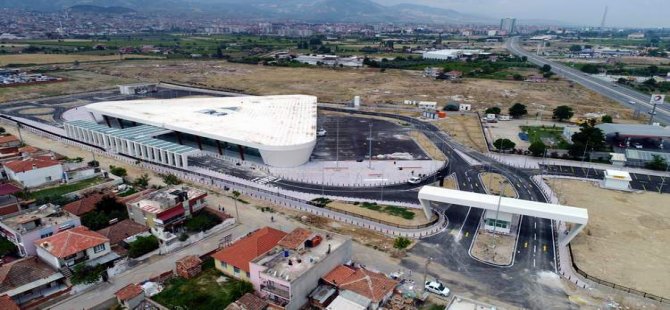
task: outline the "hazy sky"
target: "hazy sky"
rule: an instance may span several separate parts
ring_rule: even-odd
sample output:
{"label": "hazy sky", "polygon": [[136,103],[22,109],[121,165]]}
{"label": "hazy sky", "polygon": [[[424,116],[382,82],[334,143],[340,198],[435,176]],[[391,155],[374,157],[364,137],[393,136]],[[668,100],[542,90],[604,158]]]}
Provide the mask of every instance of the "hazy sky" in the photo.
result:
{"label": "hazy sky", "polygon": [[562,21],[578,25],[593,26],[599,26],[606,5],[609,9],[605,26],[636,27],[670,27],[670,18],[668,18],[670,11],[670,0],[373,0],[379,3],[386,4],[409,3],[423,4],[438,7],[453,9],[465,13],[471,13],[484,15],[497,18],[504,17],[516,17],[522,19],[545,19]]}

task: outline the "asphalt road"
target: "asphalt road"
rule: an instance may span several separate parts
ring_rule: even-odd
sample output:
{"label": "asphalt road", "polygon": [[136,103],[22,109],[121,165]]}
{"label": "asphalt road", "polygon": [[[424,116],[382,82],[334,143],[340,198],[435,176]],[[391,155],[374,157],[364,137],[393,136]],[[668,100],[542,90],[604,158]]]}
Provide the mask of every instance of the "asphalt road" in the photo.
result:
{"label": "asphalt road", "polygon": [[[655,192],[666,193],[670,193],[670,179],[660,176],[642,174],[630,173],[632,180],[630,183],[632,189]],[[551,175],[570,176],[582,178],[587,178],[597,180],[602,180],[604,176],[604,170],[598,169],[568,166],[550,165],[541,165],[542,170],[547,174]]]}
{"label": "asphalt road", "polygon": [[[650,96],[632,89],[607,82],[575,69],[534,54],[523,49],[519,44],[519,37],[513,37],[505,42],[506,48],[512,53],[519,56],[526,56],[530,62],[540,66],[547,64],[552,66],[552,71],[558,75],[575,82],[585,87],[611,99],[623,105],[632,109],[639,107],[642,113],[647,113],[651,111]],[[654,120],[661,123],[670,124],[670,107],[666,104],[657,106]],[[630,104],[631,101],[636,104]]]}

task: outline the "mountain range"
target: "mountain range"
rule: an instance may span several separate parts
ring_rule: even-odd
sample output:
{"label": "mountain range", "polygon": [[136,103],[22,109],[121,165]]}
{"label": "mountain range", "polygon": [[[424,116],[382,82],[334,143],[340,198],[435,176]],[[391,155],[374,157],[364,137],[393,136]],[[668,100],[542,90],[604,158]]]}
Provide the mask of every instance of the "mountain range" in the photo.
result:
{"label": "mountain range", "polygon": [[19,0],[0,0],[0,8],[13,8],[42,11],[55,11],[67,9],[74,7],[91,11],[103,11],[107,8],[114,8],[114,12],[123,12],[123,8],[143,12],[197,13],[217,15],[221,17],[244,18],[272,20],[300,20],[310,22],[401,22],[424,23],[486,23],[495,22],[492,18],[458,12],[453,10],[406,3],[389,6],[382,5],[370,0],[249,0],[242,1],[236,0]]}

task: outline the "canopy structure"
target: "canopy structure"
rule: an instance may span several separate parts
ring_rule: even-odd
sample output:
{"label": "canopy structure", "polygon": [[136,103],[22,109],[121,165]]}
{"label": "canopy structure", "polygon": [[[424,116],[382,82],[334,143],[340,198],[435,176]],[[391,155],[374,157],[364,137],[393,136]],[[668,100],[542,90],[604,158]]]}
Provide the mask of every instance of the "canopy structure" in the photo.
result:
{"label": "canopy structure", "polygon": [[418,198],[427,215],[431,214],[431,206],[430,202],[438,202],[473,207],[488,210],[498,210],[498,204],[500,204],[499,211],[503,212],[530,216],[574,223],[576,225],[569,234],[560,240],[561,244],[566,245],[584,228],[588,221],[588,214],[586,209],[566,206],[555,204],[538,202],[506,197],[462,191],[430,186],[424,186],[419,192]]}

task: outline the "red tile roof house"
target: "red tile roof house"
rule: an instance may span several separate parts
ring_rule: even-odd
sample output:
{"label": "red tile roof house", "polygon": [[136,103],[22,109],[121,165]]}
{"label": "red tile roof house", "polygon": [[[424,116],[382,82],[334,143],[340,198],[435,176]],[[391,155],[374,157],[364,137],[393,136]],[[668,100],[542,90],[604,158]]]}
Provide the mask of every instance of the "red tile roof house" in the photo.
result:
{"label": "red tile roof house", "polygon": [[117,300],[121,306],[125,309],[135,309],[145,297],[144,292],[141,287],[136,284],[131,283],[121,289],[115,293]]}
{"label": "red tile roof house", "polygon": [[224,310],[265,310],[269,304],[261,298],[256,296],[250,293],[247,293],[234,302],[228,305]]}
{"label": "red tile roof house", "polygon": [[211,255],[214,259],[216,268],[225,274],[242,280],[249,281],[249,273],[250,271],[249,262],[267,252],[273,248],[287,235],[285,232],[269,227],[265,227],[251,233],[247,236],[235,242],[231,245]]}
{"label": "red tile roof house", "polygon": [[136,236],[147,236],[151,235],[148,227],[134,222],[128,218],[107,227],[96,232],[106,237],[110,240],[111,250],[122,256],[126,256],[127,254],[126,245],[135,240]]}
{"label": "red tile roof house", "polygon": [[[375,272],[362,268],[356,268],[344,265],[340,265],[333,269],[329,273],[322,277],[323,281],[338,288],[341,296],[343,291],[349,291],[366,298],[370,301],[369,309],[376,309],[382,306],[392,295],[399,282],[389,278],[384,274]],[[337,302],[338,297],[333,302]]]}
{"label": "red tile roof house", "polygon": [[89,265],[106,264],[111,264],[121,256],[111,251],[110,246],[110,240],[104,236],[83,226],[79,226],[74,228],[60,232],[52,236],[35,241],[38,257],[49,265],[57,269],[65,267],[71,267],[79,263],[85,263]]}
{"label": "red tile roof house", "polygon": [[0,147],[17,147],[21,145],[21,142],[16,136],[12,135],[2,135],[4,136],[0,136]]}
{"label": "red tile roof house", "polygon": [[7,178],[21,184],[25,187],[37,187],[48,184],[60,182],[63,177],[64,170],[60,162],[56,160],[43,157],[38,158],[29,158],[21,160],[10,161],[3,164]]}
{"label": "red tile roof house", "polygon": [[4,183],[0,185],[0,216],[3,216],[19,212],[21,208],[20,207],[20,199],[15,195],[23,190],[16,185],[11,183]]}
{"label": "red tile roof house", "polygon": [[103,199],[106,195],[102,193],[92,193],[78,200],[69,203],[63,206],[63,209],[72,214],[80,217],[87,213],[95,210],[95,205]]}
{"label": "red tile roof house", "polygon": [[[33,256],[17,260],[0,266],[0,295],[5,295],[13,300],[14,303],[24,307],[30,305],[34,306],[44,301],[50,297],[66,292],[69,288],[65,283],[65,277],[59,272]],[[1,299],[0,297],[0,309],[13,309]]]}
{"label": "red tile roof house", "polygon": [[198,257],[194,255],[190,255],[180,259],[176,261],[176,274],[186,279],[192,278],[198,275],[202,270],[201,266],[203,261]]}

